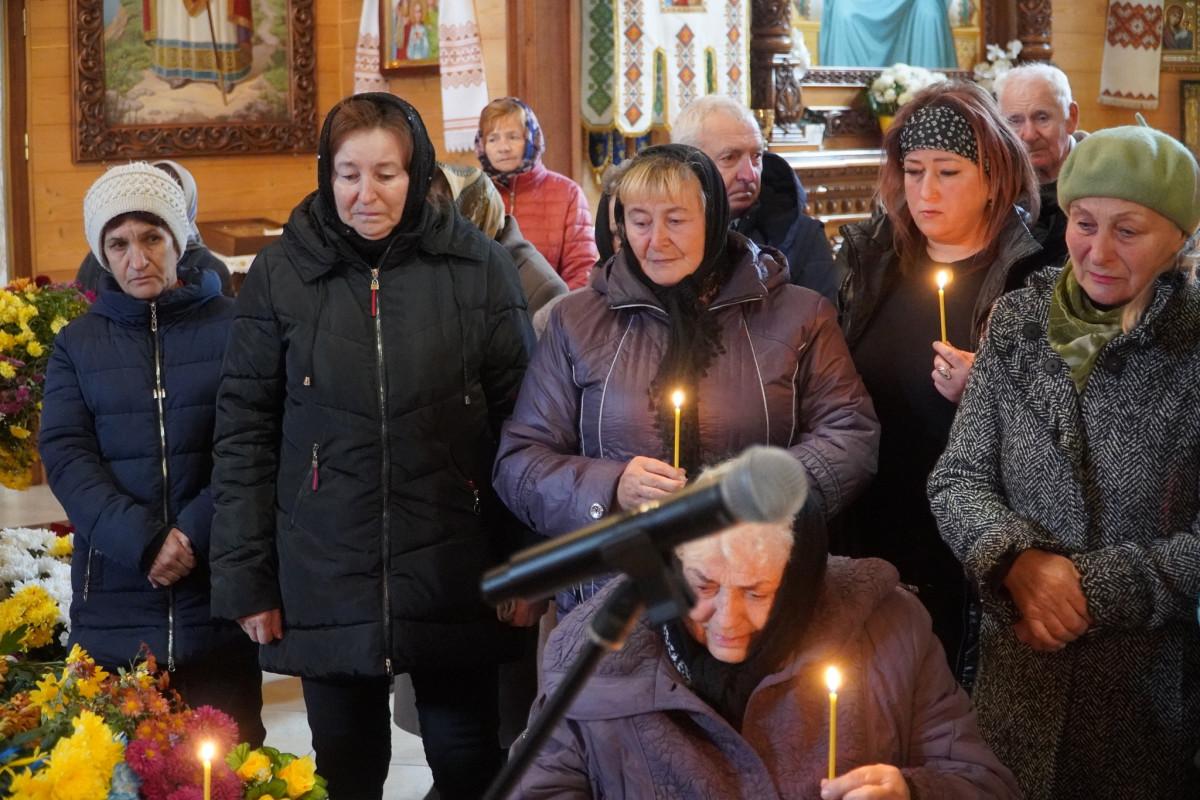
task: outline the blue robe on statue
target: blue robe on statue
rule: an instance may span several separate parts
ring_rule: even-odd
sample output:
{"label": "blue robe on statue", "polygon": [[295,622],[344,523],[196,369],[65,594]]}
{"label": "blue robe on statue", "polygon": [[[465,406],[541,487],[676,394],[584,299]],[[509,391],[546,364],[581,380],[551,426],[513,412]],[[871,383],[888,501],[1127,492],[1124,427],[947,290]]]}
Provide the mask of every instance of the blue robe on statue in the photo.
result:
{"label": "blue robe on statue", "polygon": [[819,37],[819,61],[821,65],[882,68],[899,62],[932,69],[956,69],[958,65],[948,14],[949,0],[825,0]]}

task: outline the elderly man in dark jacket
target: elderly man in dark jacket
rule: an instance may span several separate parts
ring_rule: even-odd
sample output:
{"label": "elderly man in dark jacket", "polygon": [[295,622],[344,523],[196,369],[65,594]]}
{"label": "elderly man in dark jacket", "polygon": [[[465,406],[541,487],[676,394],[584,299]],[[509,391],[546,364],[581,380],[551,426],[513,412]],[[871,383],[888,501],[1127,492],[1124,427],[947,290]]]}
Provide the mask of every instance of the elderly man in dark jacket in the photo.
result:
{"label": "elderly man in dark jacket", "polygon": [[104,272],[97,302],[59,333],[47,370],[40,448],[52,490],[78,531],[72,569],[71,644],[79,643],[98,663],[111,670],[130,664],[145,646],[171,673],[171,685],[192,705],[210,704],[234,716],[242,738],[257,746],[266,735],[261,722],[261,674],[254,649],[233,623],[211,619],[208,556],[213,509],[209,489],[216,395],[222,359],[233,314],[233,301],[221,295],[219,276],[207,270],[176,269],[187,238],[186,206],[182,190],[164,171],[143,162],[113,168],[95,182],[83,200],[87,241]]}
{"label": "elderly man in dark jacket", "polygon": [[709,94],[694,101],[681,112],[672,129],[672,141],[691,145],[705,152],[716,164],[724,180],[730,207],[731,227],[760,245],[768,245],[782,252],[786,259],[791,283],[817,291],[837,307],[838,283],[831,250],[822,222],[805,214],[806,193],[795,172],[782,157],[767,151],[758,125],[747,107],[728,97]]}

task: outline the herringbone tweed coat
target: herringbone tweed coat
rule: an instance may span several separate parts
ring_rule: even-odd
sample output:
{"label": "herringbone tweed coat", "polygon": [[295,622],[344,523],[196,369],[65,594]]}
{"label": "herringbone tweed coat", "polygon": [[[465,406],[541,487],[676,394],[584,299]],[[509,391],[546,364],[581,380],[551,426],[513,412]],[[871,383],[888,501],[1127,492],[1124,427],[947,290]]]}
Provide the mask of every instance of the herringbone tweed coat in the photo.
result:
{"label": "herringbone tweed coat", "polygon": [[[1200,773],[1192,763],[1200,743],[1200,634],[1196,614],[1200,585],[1200,497],[1200,291],[1175,271],[1158,279],[1156,294],[1140,324],[1105,347],[1082,394],[1077,394],[1064,361],[1049,347],[1046,332],[1051,285],[1009,293],[997,304],[944,453],[928,484],[932,506],[942,534],[979,585],[985,606],[979,679],[975,695],[983,731],[1002,761],[1014,771],[1028,800],[1200,798]],[[1018,613],[1000,583],[1014,557],[1032,547],[1069,556],[1079,570],[1092,622],[1089,632],[1057,653],[1036,652],[1019,642],[1010,627]]]}

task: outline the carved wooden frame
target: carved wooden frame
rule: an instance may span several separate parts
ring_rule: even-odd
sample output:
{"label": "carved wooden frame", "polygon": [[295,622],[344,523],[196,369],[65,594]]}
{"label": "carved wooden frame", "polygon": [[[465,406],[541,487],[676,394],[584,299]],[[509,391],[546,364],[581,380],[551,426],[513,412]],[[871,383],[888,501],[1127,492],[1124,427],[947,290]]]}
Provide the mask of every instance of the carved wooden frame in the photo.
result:
{"label": "carved wooden frame", "polygon": [[316,108],[314,0],[287,0],[288,17],[289,113],[287,121],[186,123],[180,124],[111,126],[107,123],[103,8],[104,0],[70,0],[72,76],[72,142],[74,162],[138,159],[171,156],[217,156],[315,152],[317,146],[318,128]]}

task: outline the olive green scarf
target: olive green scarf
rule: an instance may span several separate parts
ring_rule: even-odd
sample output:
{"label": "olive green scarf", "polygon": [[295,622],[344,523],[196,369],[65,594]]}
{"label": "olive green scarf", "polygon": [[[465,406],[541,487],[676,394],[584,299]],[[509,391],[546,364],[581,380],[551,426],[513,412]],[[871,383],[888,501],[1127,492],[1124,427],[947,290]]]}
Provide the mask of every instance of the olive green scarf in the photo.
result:
{"label": "olive green scarf", "polygon": [[1122,306],[1105,311],[1095,307],[1081,287],[1074,275],[1072,262],[1068,261],[1055,284],[1050,306],[1048,325],[1048,343],[1068,364],[1077,392],[1082,393],[1100,352],[1121,330],[1120,321]]}

